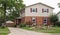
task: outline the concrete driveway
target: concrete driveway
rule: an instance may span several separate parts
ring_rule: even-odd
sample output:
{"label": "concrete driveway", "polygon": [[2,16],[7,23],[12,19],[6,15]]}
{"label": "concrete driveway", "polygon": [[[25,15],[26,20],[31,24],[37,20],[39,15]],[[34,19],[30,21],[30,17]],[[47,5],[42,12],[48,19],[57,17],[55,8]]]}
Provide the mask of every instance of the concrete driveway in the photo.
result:
{"label": "concrete driveway", "polygon": [[7,35],[60,35],[60,34],[54,34],[44,33],[40,33],[32,31],[25,30],[18,28],[13,28],[9,27],[10,33]]}

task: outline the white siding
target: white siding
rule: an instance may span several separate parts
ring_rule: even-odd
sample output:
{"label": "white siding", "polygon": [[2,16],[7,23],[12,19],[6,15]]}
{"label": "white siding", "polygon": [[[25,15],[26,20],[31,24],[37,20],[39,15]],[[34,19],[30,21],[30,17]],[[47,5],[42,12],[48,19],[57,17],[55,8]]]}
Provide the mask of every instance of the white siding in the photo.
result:
{"label": "white siding", "polygon": [[20,16],[20,17],[24,17],[25,15],[25,9],[21,11]]}
{"label": "white siding", "polygon": [[[25,16],[44,16],[46,17],[51,16],[49,15],[53,13],[53,9],[43,5],[39,4],[25,8]],[[30,12],[30,8],[37,8],[37,13],[35,12],[32,13]],[[46,13],[42,13],[42,8],[46,8],[50,10],[49,11],[48,13],[44,12]]]}

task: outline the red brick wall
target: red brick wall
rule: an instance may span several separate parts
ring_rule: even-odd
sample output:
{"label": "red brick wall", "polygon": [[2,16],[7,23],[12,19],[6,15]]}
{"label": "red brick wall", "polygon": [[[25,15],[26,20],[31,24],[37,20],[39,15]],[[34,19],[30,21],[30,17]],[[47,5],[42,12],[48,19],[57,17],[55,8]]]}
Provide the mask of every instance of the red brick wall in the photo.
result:
{"label": "red brick wall", "polygon": [[37,25],[42,25],[43,23],[43,17],[36,17],[37,19]]}
{"label": "red brick wall", "polygon": [[21,18],[21,23],[24,23],[25,21],[25,17]]}
{"label": "red brick wall", "polygon": [[[37,25],[42,25],[43,23],[43,18],[45,17],[42,17],[36,16],[36,20]],[[22,22],[27,23],[25,22],[30,22],[28,21],[32,22],[31,19],[33,17],[35,17],[35,16],[30,17],[32,16],[27,16],[23,18],[22,17]],[[49,26],[50,22],[49,17],[47,17],[48,19],[47,23]]]}
{"label": "red brick wall", "polygon": [[31,23],[31,18],[33,17],[25,17],[25,22],[29,22],[30,21]]}

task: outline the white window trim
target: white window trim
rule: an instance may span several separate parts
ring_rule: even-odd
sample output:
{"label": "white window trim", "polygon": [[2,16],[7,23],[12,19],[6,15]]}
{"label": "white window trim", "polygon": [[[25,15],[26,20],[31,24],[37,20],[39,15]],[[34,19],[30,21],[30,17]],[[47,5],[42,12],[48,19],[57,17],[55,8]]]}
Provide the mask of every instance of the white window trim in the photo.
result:
{"label": "white window trim", "polygon": [[[35,22],[36,23],[36,18],[34,17],[32,17],[32,22]],[[33,21],[34,19],[35,21]]]}
{"label": "white window trim", "polygon": [[[47,24],[47,19],[47,17],[44,17],[43,21],[44,25],[45,24]],[[44,23],[44,22],[46,22],[46,23]],[[45,21],[44,20],[46,20],[46,21]]]}
{"label": "white window trim", "polygon": [[48,11],[48,8],[43,8],[43,11],[44,13]]}
{"label": "white window trim", "polygon": [[[37,8],[32,8],[32,12],[36,12],[36,9]],[[34,9],[35,11],[33,11]]]}

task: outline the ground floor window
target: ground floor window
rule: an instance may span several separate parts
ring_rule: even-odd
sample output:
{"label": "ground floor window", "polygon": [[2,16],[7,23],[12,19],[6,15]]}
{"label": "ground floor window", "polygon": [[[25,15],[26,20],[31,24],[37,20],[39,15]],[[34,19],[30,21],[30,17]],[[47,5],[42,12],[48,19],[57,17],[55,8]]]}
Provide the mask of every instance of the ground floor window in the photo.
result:
{"label": "ground floor window", "polygon": [[32,23],[36,23],[36,18],[34,17],[32,17]]}
{"label": "ground floor window", "polygon": [[47,17],[44,17],[43,20],[44,25],[48,24],[47,23]]}

